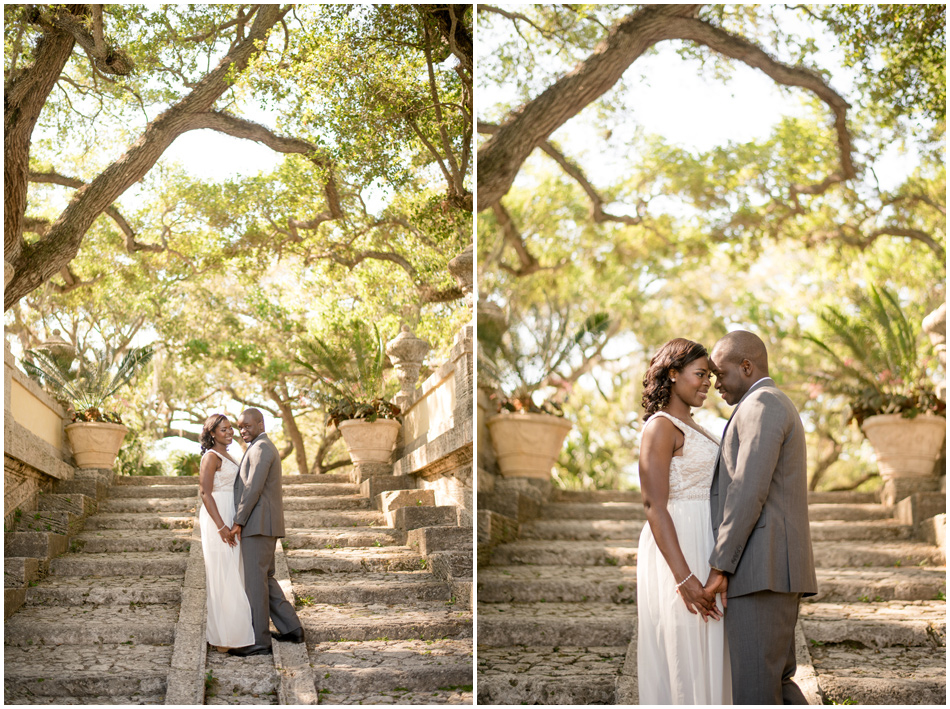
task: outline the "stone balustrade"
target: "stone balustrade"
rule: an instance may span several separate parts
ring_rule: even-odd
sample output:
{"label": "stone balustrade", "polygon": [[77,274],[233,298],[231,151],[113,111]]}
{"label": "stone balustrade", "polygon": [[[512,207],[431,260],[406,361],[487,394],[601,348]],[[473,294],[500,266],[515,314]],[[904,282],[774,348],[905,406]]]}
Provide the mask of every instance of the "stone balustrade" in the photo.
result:
{"label": "stone balustrade", "polygon": [[25,512],[36,508],[38,494],[49,490],[56,480],[70,480],[75,470],[70,463],[72,459],[64,433],[66,413],[62,406],[19,368],[9,347],[5,342],[4,363],[4,528],[12,528],[12,519],[17,509]]}

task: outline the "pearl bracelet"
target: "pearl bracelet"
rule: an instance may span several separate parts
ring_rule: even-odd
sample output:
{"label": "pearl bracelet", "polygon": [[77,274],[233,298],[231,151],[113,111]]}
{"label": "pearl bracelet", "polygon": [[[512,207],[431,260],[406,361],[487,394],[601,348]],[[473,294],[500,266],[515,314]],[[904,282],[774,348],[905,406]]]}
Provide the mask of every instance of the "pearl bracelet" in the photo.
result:
{"label": "pearl bracelet", "polygon": [[675,589],[676,590],[677,590],[689,580],[689,579],[693,577],[693,573],[691,571],[690,574],[680,582],[676,584]]}
{"label": "pearl bracelet", "polygon": [[228,527],[227,526],[225,523],[220,529],[219,527],[217,531],[219,532],[224,529]]}

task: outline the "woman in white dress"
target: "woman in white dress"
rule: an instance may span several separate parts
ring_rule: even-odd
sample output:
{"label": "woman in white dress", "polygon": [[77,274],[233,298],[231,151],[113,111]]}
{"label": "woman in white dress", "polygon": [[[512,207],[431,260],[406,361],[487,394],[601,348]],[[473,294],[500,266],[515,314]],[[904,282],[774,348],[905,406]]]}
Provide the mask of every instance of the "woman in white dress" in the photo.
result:
{"label": "woman in white dress", "polygon": [[227,450],[233,439],[233,429],[226,415],[216,414],[208,418],[203,427],[200,440],[203,455],[199,472],[199,486],[202,505],[199,515],[202,546],[206,571],[207,605],[206,637],[208,642],[224,653],[230,648],[253,645],[254,641],[250,607],[245,593],[244,576],[240,544],[230,533],[235,512],[234,485],[239,465],[228,455]]}
{"label": "woman in white dress", "polygon": [[732,704],[730,667],[722,616],[727,599],[713,601],[703,595],[703,586],[710,572],[708,559],[714,545],[710,515],[709,492],[719,447],[717,440],[692,420],[691,407],[702,406],[709,391],[711,374],[706,349],[700,344],[679,337],[665,344],[654,357],[644,380],[643,404],[646,422],[642,433],[639,466],[642,493],[647,522],[640,536],[637,561],[638,651],[639,704]]}

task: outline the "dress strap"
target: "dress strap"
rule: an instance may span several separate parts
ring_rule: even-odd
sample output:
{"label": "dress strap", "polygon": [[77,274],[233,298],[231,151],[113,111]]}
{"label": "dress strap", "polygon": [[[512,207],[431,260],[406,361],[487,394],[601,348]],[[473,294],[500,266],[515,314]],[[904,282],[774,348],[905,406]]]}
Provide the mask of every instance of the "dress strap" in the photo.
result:
{"label": "dress strap", "polygon": [[661,411],[656,411],[647,422],[647,425],[658,416],[664,417],[669,420],[680,430],[685,433],[685,429],[690,428],[690,427],[668,413]]}

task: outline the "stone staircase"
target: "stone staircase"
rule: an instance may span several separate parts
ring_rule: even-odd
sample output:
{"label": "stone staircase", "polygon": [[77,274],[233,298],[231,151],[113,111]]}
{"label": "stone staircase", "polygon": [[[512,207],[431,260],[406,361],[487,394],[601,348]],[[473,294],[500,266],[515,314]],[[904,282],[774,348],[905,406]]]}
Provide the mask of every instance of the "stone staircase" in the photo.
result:
{"label": "stone staircase", "polygon": [[[5,704],[130,704],[163,703],[172,656],[194,516],[197,486],[193,478],[120,478],[107,499],[98,503],[98,513],[86,518],[84,529],[70,540],[68,552],[48,561],[47,576],[33,580],[25,595],[25,605],[5,623],[4,678]],[[89,497],[77,492],[73,497]]]}
{"label": "stone staircase", "polygon": [[[636,703],[636,557],[638,537],[645,519],[638,493],[553,491],[535,519],[521,523],[519,538],[494,547],[478,576],[478,702],[494,704],[591,704]],[[810,497],[810,516],[821,595],[802,603],[801,624],[808,647],[800,673],[812,676],[812,698],[839,703],[910,704],[945,704],[945,552],[939,547],[911,539],[912,527],[892,519],[893,510],[878,504],[874,495],[854,493],[813,493]]]}
{"label": "stone staircase", "polygon": [[[287,534],[284,543],[299,616],[303,623],[320,704],[472,704],[472,617],[468,594],[458,579],[472,576],[471,529],[455,527],[455,511],[448,520],[445,508],[433,507],[423,491],[407,490],[402,493],[419,497],[424,503],[408,508],[411,513],[387,512],[396,524],[411,517],[421,526],[411,529],[387,526],[386,513],[374,507],[395,493],[383,491],[370,500],[345,474],[285,478],[284,500]],[[447,557],[461,559],[459,565],[439,564]],[[310,484],[312,477],[323,484]],[[377,487],[362,483],[367,490]]]}
{"label": "stone staircase", "polygon": [[[466,571],[457,527],[404,530],[390,527],[349,475],[284,476],[284,504],[288,533],[277,559],[277,576],[295,601],[308,638],[306,646],[275,643],[275,655],[236,659],[205,644],[203,566],[196,529],[197,479],[150,477],[118,478],[63,555],[46,562],[11,564],[12,553],[29,549],[31,531],[16,534],[23,549],[7,546],[8,585],[24,577],[24,606],[5,623],[5,704],[132,704],[201,703],[209,704],[350,703],[452,704],[472,702],[471,534]],[[448,540],[444,550],[437,549],[440,536]],[[61,523],[77,525],[77,520],[62,518]],[[25,526],[40,520],[20,520]]]}

